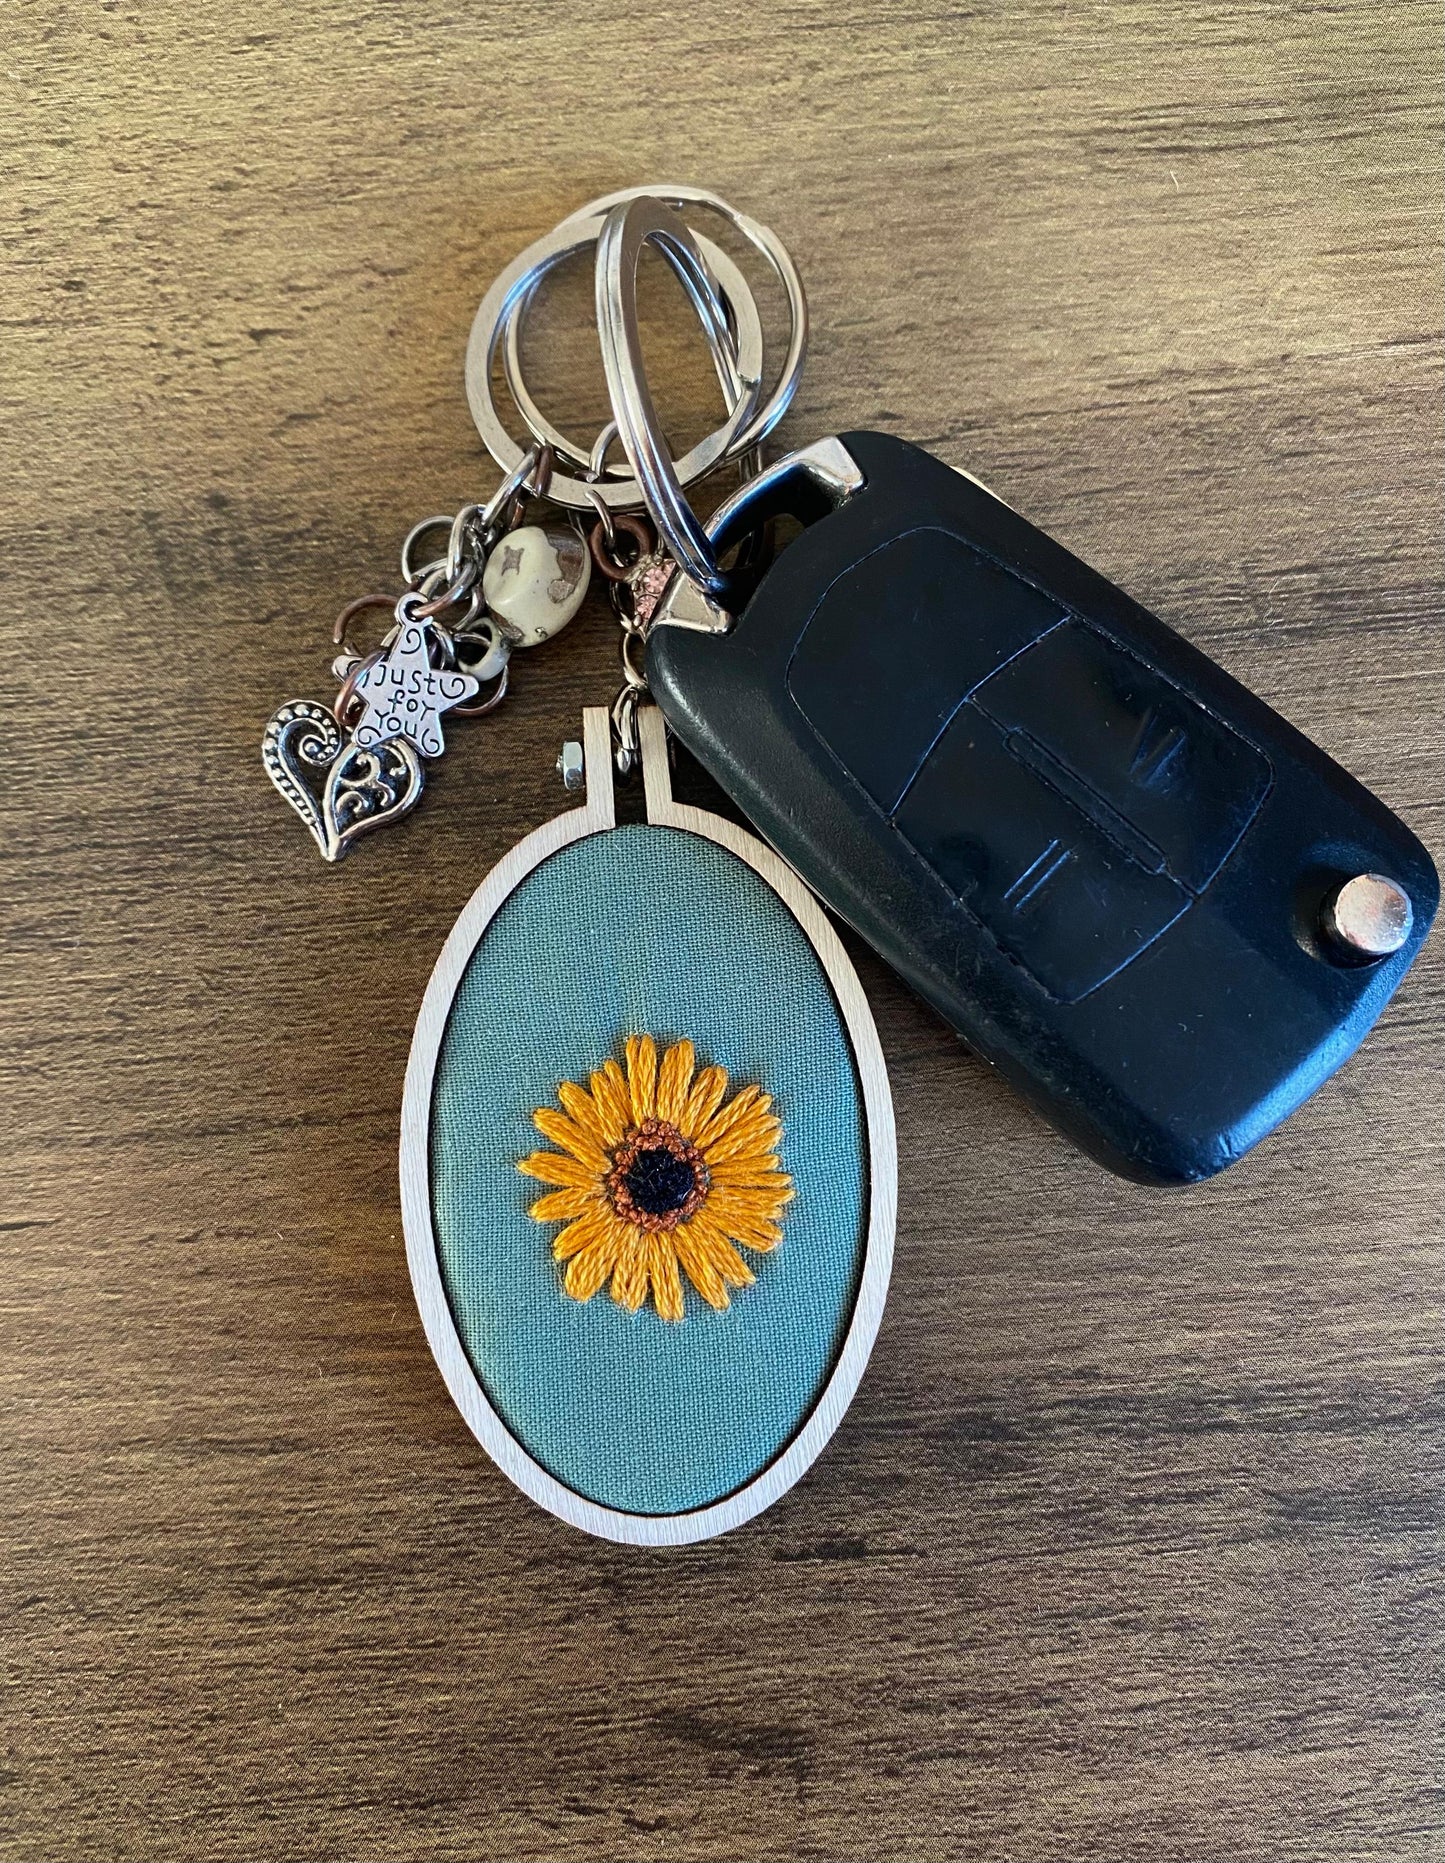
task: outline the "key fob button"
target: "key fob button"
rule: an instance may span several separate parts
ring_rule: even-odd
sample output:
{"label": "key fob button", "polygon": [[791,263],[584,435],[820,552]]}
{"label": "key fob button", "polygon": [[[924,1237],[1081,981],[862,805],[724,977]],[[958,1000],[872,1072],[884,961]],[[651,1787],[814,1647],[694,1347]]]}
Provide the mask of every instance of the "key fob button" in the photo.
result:
{"label": "key fob button", "polygon": [[1069,620],[1003,667],[973,695],[974,702],[1004,730],[1021,734],[1036,749],[1041,769],[1086,792],[1102,818],[1126,823],[1149,850],[1145,862],[1156,861],[1195,895],[1203,891],[1253,820],[1271,785],[1272,771],[1266,755],[1128,651],[1078,620]]}
{"label": "key fob button", "polygon": [[882,810],[892,811],[964,694],[1064,617],[1061,606],[941,528],[916,528],[871,552],[836,579],[806,622],[787,670],[788,687],[798,708],[842,765]]}
{"label": "key fob button", "polygon": [[1116,973],[1170,925],[1191,903],[1188,893],[1156,865],[1153,870],[1035,771],[1006,734],[978,708],[967,703],[959,709],[893,818],[899,831],[1008,955],[1055,1000],[1073,1002]]}

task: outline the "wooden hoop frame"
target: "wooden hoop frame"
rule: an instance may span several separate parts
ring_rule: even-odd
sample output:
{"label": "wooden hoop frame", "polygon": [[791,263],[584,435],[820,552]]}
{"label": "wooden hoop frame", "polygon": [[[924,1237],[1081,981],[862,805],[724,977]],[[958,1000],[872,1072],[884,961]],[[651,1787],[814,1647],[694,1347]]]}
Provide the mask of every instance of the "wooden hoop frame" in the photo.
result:
{"label": "wooden hoop frame", "polygon": [[456,991],[474,952],[499,908],[525,878],[562,847],[615,826],[609,714],[591,707],[583,715],[587,803],[534,831],[504,856],[468,901],[441,952],[422,1002],[408,1064],[402,1108],[400,1155],[401,1197],[409,1270],[426,1335],[449,1392],[472,1432],[504,1473],[534,1501],[577,1528],[610,1540],[639,1545],[683,1545],[718,1535],[754,1517],[782,1495],[815,1460],[838,1425],[862,1378],[880,1322],[890,1277],[896,1217],[897,1166],[895,1129],[886,1069],[872,1016],[853,966],[818,902],[791,868],[766,845],[721,817],[673,801],[663,718],[649,705],[638,712],[648,822],[698,835],[725,848],[749,866],[781,899],[804,930],[829,980],[854,1054],[868,1143],[869,1209],[863,1268],[844,1344],[822,1393],[784,1449],[751,1481],[721,1501],[681,1513],[648,1515],[623,1512],[586,1499],[554,1477],[530,1456],[491,1405],[457,1331],[443,1281],[433,1226],[430,1179],[430,1130],[435,1068]]}

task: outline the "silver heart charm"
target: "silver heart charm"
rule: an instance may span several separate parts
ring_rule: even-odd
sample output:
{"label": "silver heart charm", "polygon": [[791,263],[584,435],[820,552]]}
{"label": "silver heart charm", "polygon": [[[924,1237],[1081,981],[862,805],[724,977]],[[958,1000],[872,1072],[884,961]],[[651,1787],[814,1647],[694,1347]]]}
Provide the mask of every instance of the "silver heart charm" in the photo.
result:
{"label": "silver heart charm", "polygon": [[[405,738],[393,738],[374,748],[362,748],[345,735],[326,706],[300,699],[284,706],[269,720],[262,741],[262,763],[271,782],[304,823],[325,860],[338,862],[358,837],[411,811],[420,797],[424,781],[422,765],[415,749]],[[328,771],[319,797],[305,779],[306,769]]]}

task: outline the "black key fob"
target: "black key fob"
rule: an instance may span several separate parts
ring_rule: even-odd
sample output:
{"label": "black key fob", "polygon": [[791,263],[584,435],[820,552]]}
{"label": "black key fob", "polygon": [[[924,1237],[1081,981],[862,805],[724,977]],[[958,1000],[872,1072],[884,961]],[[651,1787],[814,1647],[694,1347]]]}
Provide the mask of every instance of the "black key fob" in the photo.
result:
{"label": "black key fob", "polygon": [[646,656],[650,688],[675,732],[805,880],[1056,1125],[1116,1172],[1157,1184],[1201,1180],[1237,1159],[1316,1088],[1361,1042],[1417,953],[1438,904],[1438,877],[1418,838],[1358,782],[1209,659],[978,484],[915,447],[861,431],[794,453],[743,488],[713,522],[722,550],[784,512],[805,526],[760,578],[715,603],[677,576],[656,613]]}

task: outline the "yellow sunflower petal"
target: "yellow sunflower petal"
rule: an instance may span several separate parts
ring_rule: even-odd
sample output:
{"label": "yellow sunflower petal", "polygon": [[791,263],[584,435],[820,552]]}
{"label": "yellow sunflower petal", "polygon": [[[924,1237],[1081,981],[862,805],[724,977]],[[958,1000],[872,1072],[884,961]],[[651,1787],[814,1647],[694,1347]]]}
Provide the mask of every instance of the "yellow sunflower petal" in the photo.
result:
{"label": "yellow sunflower petal", "polygon": [[648,1288],[648,1258],[641,1233],[629,1228],[617,1251],[610,1289],[612,1299],[631,1312],[637,1312],[646,1296]]}
{"label": "yellow sunflower petal", "polygon": [[718,1230],[730,1240],[744,1247],[766,1251],[775,1246],[782,1236],[781,1225],[774,1219],[779,1212],[738,1213],[729,1220],[718,1218]]}
{"label": "yellow sunflower petal", "polygon": [[791,1183],[774,1154],[769,1153],[763,1156],[729,1160],[709,1165],[709,1178],[714,1189],[724,1187],[764,1189],[785,1186]]}
{"label": "yellow sunflower petal", "polygon": [[726,1177],[731,1171],[752,1172],[780,1168],[776,1151],[771,1147],[764,1149],[734,1150],[725,1143],[711,1148],[710,1154],[705,1154],[710,1177]]}
{"label": "yellow sunflower petal", "polygon": [[548,1192],[531,1204],[529,1214],[536,1220],[543,1222],[580,1218],[592,1211],[606,1207],[596,1189],[571,1187]]}
{"label": "yellow sunflower petal", "polygon": [[591,1093],[571,1081],[563,1081],[558,1085],[557,1096],[563,1108],[586,1138],[605,1150],[609,1143],[605,1133],[598,1107]]}
{"label": "yellow sunflower petal", "polygon": [[757,1086],[749,1085],[743,1087],[727,1104],[718,1108],[697,1134],[695,1140],[705,1155],[737,1127],[751,1113],[758,1111],[765,1112],[770,1103],[769,1096],[761,1095]]}
{"label": "yellow sunflower petal", "polygon": [[792,1180],[783,1173],[779,1173],[760,1186],[732,1184],[715,1180],[708,1200],[713,1214],[720,1220],[723,1209],[732,1209],[744,1212],[780,1206],[790,1200],[793,1191]]}
{"label": "yellow sunflower petal", "polygon": [[735,1158],[762,1157],[774,1152],[781,1136],[781,1123],[770,1115],[758,1116],[753,1107],[747,1111],[724,1132],[700,1142],[700,1146],[710,1163],[721,1163]]}
{"label": "yellow sunflower petal", "polygon": [[752,1199],[745,1203],[715,1202],[713,1214],[720,1227],[730,1234],[737,1234],[741,1225],[754,1224],[772,1224],[779,1221],[787,1204],[791,1199],[791,1193],[785,1192]]}
{"label": "yellow sunflower petal", "polygon": [[692,1041],[684,1039],[669,1048],[662,1060],[659,1072],[656,1094],[656,1117],[676,1124],[682,1112],[695,1067],[695,1056]]}
{"label": "yellow sunflower petal", "polygon": [[684,1316],[684,1301],[679,1272],[677,1254],[670,1237],[657,1235],[649,1238],[649,1276],[654,1304],[660,1316],[668,1321],[680,1321]]}
{"label": "yellow sunflower petal", "polygon": [[605,1283],[614,1266],[616,1246],[615,1236],[603,1235],[587,1245],[572,1258],[564,1275],[563,1284],[568,1295],[580,1301],[590,1300]]}
{"label": "yellow sunflower petal", "polygon": [[779,1220],[785,1207],[792,1199],[794,1192],[791,1188],[756,1199],[739,1212],[740,1220],[771,1225]]}
{"label": "yellow sunflower petal", "polygon": [[701,1241],[693,1238],[690,1232],[692,1225],[681,1225],[673,1233],[673,1241],[678,1260],[696,1291],[706,1302],[719,1311],[725,1311],[730,1304],[726,1286],[720,1274],[713,1265]]}
{"label": "yellow sunflower petal", "polygon": [[538,1108],[533,1115],[533,1122],[542,1134],[600,1176],[605,1175],[610,1168],[610,1160],[597,1142],[587,1136],[567,1115],[552,1108]]}
{"label": "yellow sunflower petal", "polygon": [[725,1069],[715,1065],[706,1067],[696,1075],[677,1123],[684,1136],[695,1141],[699,1131],[710,1119],[727,1090],[728,1076]]}
{"label": "yellow sunflower petal", "polygon": [[[703,1209],[698,1212],[686,1227],[704,1251],[709,1262],[725,1282],[738,1288],[752,1284],[755,1277],[709,1210]],[[682,1226],[674,1234],[680,1234]]]}
{"label": "yellow sunflower petal", "polygon": [[743,1186],[714,1183],[709,1200],[715,1217],[726,1225],[725,1212],[742,1217],[753,1215],[772,1219],[791,1200],[792,1190],[789,1184],[776,1179],[764,1186]]}
{"label": "yellow sunflower petal", "polygon": [[760,1252],[768,1252],[781,1242],[783,1235],[781,1227],[774,1223],[750,1220],[734,1227],[729,1225],[729,1233],[736,1244]]}
{"label": "yellow sunflower petal", "polygon": [[597,1107],[604,1145],[610,1150],[617,1145],[632,1122],[631,1101],[626,1081],[616,1061],[609,1059],[602,1069],[593,1072],[590,1079],[591,1094]]}
{"label": "yellow sunflower petal", "polygon": [[589,1188],[599,1184],[601,1174],[570,1156],[549,1151],[537,1151],[518,1161],[517,1170],[542,1182],[567,1188]]}
{"label": "yellow sunflower petal", "polygon": [[720,1243],[712,1245],[712,1258],[723,1278],[729,1285],[740,1288],[753,1284],[756,1277],[732,1244],[724,1238]]}
{"label": "yellow sunflower petal", "polygon": [[566,1226],[553,1238],[552,1251],[554,1259],[561,1261],[569,1259],[593,1242],[605,1238],[611,1233],[613,1225],[608,1216],[598,1212],[591,1212]]}
{"label": "yellow sunflower petal", "polygon": [[711,1245],[710,1256],[725,1282],[734,1288],[742,1288],[753,1284],[755,1276],[735,1247],[727,1239]]}
{"label": "yellow sunflower petal", "polygon": [[651,1036],[628,1037],[625,1046],[633,1118],[638,1123],[654,1116],[657,1078],[657,1048]]}

